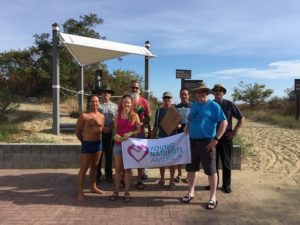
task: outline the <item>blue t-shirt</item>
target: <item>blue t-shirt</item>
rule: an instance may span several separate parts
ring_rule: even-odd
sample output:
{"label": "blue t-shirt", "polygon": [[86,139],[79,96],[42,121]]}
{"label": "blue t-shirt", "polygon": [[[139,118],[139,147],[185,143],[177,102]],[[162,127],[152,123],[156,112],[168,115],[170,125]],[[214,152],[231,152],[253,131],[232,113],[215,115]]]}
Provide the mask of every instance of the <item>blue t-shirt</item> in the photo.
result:
{"label": "blue t-shirt", "polygon": [[213,101],[209,100],[208,101],[204,103],[196,102],[192,105],[189,115],[189,130],[190,138],[195,139],[201,139],[205,138],[210,139],[214,138],[216,134],[216,128],[218,123],[224,120],[226,120],[226,117],[223,112],[220,106],[220,105]]}

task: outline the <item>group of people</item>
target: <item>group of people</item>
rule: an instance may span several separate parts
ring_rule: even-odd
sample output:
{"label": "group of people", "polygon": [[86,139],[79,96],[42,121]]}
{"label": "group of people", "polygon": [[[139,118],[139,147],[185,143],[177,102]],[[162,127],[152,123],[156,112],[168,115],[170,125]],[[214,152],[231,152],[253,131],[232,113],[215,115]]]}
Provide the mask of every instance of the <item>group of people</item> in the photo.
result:
{"label": "group of people", "polygon": [[[84,201],[83,183],[86,172],[90,167],[91,182],[90,191],[96,193],[104,193],[96,186],[101,176],[102,151],[105,157],[105,172],[106,182],[115,183],[115,188],[109,199],[113,201],[119,198],[120,186],[124,185],[124,194],[123,199],[126,204],[132,200],[129,191],[131,184],[131,169],[124,169],[123,163],[121,142],[131,137],[142,138],[164,138],[182,132],[189,134],[191,146],[191,163],[186,165],[187,177],[182,176],[182,165],[170,166],[170,173],[169,190],[176,190],[175,182],[188,182],[189,189],[182,199],[182,203],[188,203],[192,201],[197,178],[197,173],[200,169],[201,162],[205,173],[208,177],[208,184],[205,188],[211,192],[206,208],[211,210],[217,207],[218,202],[216,196],[216,192],[219,181],[218,166],[220,157],[222,164],[222,192],[231,193],[231,156],[233,148],[232,140],[243,123],[244,118],[241,112],[234,103],[223,98],[226,93],[225,87],[217,83],[211,90],[201,81],[196,88],[192,90],[195,94],[197,100],[192,104],[189,100],[189,91],[186,87],[180,90],[181,103],[174,107],[172,103],[172,93],[167,91],[162,94],[163,103],[156,111],[152,130],[150,124],[151,113],[148,101],[140,95],[139,81],[132,81],[129,94],[124,94],[118,106],[109,100],[113,92],[107,85],[101,89],[101,104],[98,95],[91,96],[89,104],[89,111],[81,114],[76,124],[76,135],[82,144],[82,153],[80,157],[80,170],[78,176],[78,200]],[[162,121],[174,109],[180,116],[180,121],[168,131],[162,125]],[[138,169],[138,174],[136,186],[139,190],[146,188],[142,179],[146,169]],[[165,167],[161,167],[159,185],[165,186]],[[114,181],[112,174],[112,155],[114,159],[115,171]],[[236,126],[232,126],[232,117],[237,119]],[[213,92],[215,100],[209,100],[208,96]],[[144,134],[146,127],[148,136]],[[177,176],[175,176],[177,167]]]}

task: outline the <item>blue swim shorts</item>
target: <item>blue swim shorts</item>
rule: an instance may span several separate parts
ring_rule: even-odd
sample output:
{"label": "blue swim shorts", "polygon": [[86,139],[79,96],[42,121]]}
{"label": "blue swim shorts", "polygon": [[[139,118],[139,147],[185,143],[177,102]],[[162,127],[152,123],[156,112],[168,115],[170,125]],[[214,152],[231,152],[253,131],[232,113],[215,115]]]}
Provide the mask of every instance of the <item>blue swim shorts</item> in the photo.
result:
{"label": "blue swim shorts", "polygon": [[83,141],[82,144],[81,153],[95,153],[99,151],[102,151],[102,143],[99,139],[99,141]]}

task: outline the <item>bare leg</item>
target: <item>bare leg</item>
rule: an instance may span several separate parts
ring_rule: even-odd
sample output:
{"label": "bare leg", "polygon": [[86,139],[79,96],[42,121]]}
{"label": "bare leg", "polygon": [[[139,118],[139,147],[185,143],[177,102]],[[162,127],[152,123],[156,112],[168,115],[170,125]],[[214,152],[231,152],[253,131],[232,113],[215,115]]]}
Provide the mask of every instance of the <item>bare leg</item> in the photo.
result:
{"label": "bare leg", "polygon": [[181,177],[182,177],[182,165],[177,165],[178,176]]}
{"label": "bare leg", "polygon": [[215,174],[214,174],[210,176],[208,176],[208,179],[210,187],[210,200],[216,200],[216,193],[217,183],[218,177],[216,172]]}
{"label": "bare leg", "polygon": [[91,185],[90,191],[93,193],[103,194],[105,192],[97,188],[96,183],[97,171],[99,160],[101,156],[102,152],[97,152],[92,154],[92,157],[90,165],[90,169]]}
{"label": "bare leg", "polygon": [[141,181],[140,182],[142,181],[142,174],[143,170],[142,172],[143,169],[142,168],[138,168],[137,171],[138,171],[137,182]]}
{"label": "bare leg", "polygon": [[129,193],[129,191],[131,183],[131,179],[132,175],[131,173],[131,169],[125,169],[125,193]]}
{"label": "bare leg", "polygon": [[77,200],[82,201],[84,201],[84,194],[83,189],[85,177],[85,175],[89,167],[90,163],[92,157],[91,154],[85,153],[80,155],[80,169],[78,175],[78,193]]}
{"label": "bare leg", "polygon": [[171,166],[169,167],[170,171],[170,183],[174,183],[175,169],[177,167],[173,166]]}
{"label": "bare leg", "polygon": [[115,170],[115,192],[119,193],[120,185],[122,177],[123,169],[123,164],[122,155],[114,154]]}
{"label": "bare leg", "polygon": [[165,167],[161,167],[159,168],[160,170],[160,175],[161,177],[160,182],[163,184],[165,180]]}
{"label": "bare leg", "polygon": [[194,197],[194,191],[196,183],[197,177],[197,172],[188,172],[189,186],[189,192],[190,196]]}

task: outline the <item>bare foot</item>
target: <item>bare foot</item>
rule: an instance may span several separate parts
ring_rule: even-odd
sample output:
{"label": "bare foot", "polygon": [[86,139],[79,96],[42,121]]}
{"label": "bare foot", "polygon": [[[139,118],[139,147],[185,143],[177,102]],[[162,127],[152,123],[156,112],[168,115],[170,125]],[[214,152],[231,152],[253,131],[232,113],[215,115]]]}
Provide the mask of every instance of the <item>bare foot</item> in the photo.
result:
{"label": "bare foot", "polygon": [[84,201],[85,200],[84,195],[83,193],[79,193],[77,197],[77,200],[80,201]]}
{"label": "bare foot", "polygon": [[102,194],[106,193],[102,190],[97,188],[92,188],[91,191],[93,193]]}

